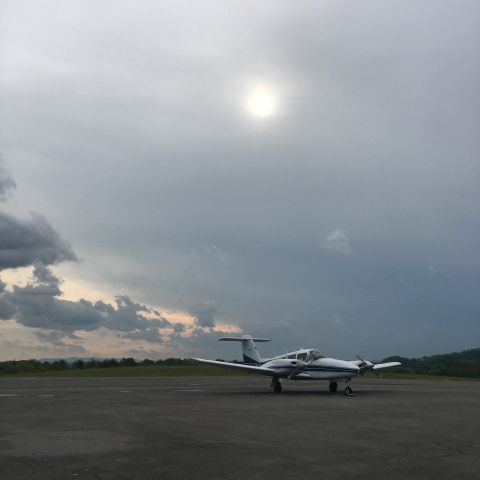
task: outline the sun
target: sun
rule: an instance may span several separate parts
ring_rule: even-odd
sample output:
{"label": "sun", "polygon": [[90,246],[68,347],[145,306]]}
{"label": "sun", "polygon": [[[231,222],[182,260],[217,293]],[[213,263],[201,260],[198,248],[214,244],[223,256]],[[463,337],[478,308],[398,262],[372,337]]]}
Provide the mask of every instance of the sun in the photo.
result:
{"label": "sun", "polygon": [[276,96],[273,91],[263,88],[253,90],[247,97],[246,106],[248,112],[253,116],[261,118],[270,117],[276,114],[278,109]]}

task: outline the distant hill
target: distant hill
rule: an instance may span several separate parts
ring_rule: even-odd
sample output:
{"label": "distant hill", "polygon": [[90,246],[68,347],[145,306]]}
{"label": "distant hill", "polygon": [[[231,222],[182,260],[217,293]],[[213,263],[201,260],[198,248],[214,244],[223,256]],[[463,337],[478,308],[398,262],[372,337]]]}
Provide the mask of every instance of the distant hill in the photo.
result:
{"label": "distant hill", "polygon": [[408,358],[397,356],[386,357],[383,362],[397,361],[402,363],[402,367],[393,367],[387,371],[392,372],[422,374],[439,375],[470,377],[480,377],[480,348],[466,350],[459,352],[415,358]]}

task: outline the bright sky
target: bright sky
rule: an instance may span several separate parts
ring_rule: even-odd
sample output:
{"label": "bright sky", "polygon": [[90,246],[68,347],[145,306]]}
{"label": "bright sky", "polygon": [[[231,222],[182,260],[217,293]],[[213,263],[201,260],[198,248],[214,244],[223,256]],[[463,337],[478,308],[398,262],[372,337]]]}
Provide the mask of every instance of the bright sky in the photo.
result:
{"label": "bright sky", "polygon": [[356,352],[372,360],[395,354],[410,356],[453,351],[477,346],[480,337],[479,164],[480,7],[477,1],[424,0],[407,4],[388,0],[348,1],[142,1],[37,1],[4,0],[0,6],[0,157],[0,279],[0,358],[76,356],[201,356],[236,358],[240,352],[215,340],[224,332],[239,332],[273,338],[265,353],[314,346],[333,356],[350,358]]}

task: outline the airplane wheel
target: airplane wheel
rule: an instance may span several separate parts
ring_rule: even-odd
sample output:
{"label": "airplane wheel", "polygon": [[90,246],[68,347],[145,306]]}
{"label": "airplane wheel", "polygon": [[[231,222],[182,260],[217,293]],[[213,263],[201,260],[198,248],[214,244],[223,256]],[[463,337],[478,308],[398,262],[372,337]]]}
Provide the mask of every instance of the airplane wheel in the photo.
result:
{"label": "airplane wheel", "polygon": [[354,395],[353,392],[352,388],[349,386],[347,386],[344,391],[346,393],[344,394],[348,396],[352,396]]}
{"label": "airplane wheel", "polygon": [[330,382],[329,386],[329,390],[331,393],[335,393],[336,392],[338,387],[338,383],[336,382]]}
{"label": "airplane wheel", "polygon": [[280,382],[276,382],[273,388],[274,392],[277,393],[281,393],[282,391],[282,386]]}

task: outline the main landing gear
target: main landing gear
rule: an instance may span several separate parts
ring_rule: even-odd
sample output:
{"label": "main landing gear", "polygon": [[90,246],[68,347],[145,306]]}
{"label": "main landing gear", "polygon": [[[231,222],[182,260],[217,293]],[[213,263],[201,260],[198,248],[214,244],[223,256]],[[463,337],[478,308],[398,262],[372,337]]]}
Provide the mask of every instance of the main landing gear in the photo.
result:
{"label": "main landing gear", "polygon": [[[346,381],[347,385],[344,391],[345,395],[349,396],[353,396],[355,395],[350,385],[350,381],[348,380]],[[335,381],[331,381],[329,385],[329,390],[331,393],[335,393],[337,391],[338,387],[338,383]]]}
{"label": "main landing gear", "polygon": [[273,378],[272,376],[271,387],[275,393],[281,393],[282,391],[282,385],[279,379],[277,379],[279,378],[274,376]]}

